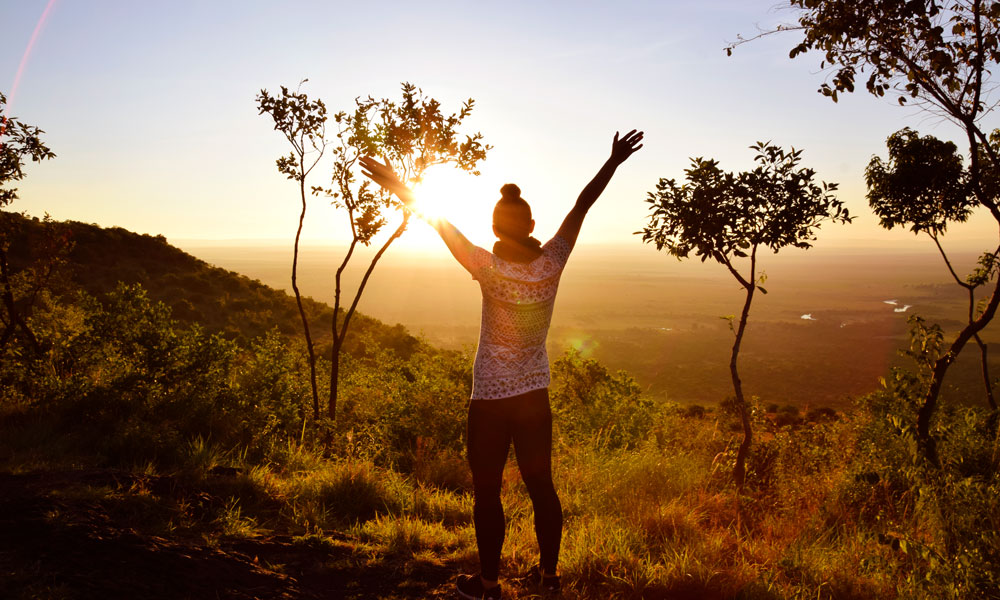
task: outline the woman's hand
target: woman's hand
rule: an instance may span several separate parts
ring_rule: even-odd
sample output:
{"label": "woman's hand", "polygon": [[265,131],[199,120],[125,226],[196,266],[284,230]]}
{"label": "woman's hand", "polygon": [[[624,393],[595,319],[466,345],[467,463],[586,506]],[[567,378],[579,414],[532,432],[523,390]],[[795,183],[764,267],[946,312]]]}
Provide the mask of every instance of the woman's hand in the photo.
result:
{"label": "woman's hand", "polygon": [[644,133],[633,129],[620,139],[617,131],[614,138],[610,160],[617,165],[621,164],[642,147],[641,143]]}
{"label": "woman's hand", "polygon": [[384,164],[378,161],[374,157],[366,156],[360,159],[360,163],[362,167],[362,173],[383,188],[400,198],[407,207],[411,206],[413,199],[412,192],[407,188],[394,172],[387,160]]}

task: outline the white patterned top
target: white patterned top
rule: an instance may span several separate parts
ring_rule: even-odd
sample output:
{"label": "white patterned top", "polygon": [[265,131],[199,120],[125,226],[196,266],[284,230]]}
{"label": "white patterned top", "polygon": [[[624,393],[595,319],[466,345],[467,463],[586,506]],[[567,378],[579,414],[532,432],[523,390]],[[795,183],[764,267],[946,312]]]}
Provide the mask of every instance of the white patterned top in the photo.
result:
{"label": "white patterned top", "polygon": [[472,399],[500,399],[547,387],[551,380],[545,345],[560,277],[571,250],[570,244],[558,234],[542,246],[542,254],[531,262],[525,263],[507,261],[477,246],[471,246],[470,255],[459,258],[459,262],[479,281],[483,297],[481,329],[473,373]]}

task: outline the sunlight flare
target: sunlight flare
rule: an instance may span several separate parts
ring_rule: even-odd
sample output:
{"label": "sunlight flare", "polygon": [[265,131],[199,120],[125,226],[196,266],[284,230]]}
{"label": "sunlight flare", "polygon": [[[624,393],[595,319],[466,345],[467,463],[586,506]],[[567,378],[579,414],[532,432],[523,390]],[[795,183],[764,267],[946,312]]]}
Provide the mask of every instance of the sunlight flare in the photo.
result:
{"label": "sunlight flare", "polygon": [[475,176],[452,169],[439,168],[428,172],[419,183],[414,186],[413,191],[415,198],[415,210],[421,217],[430,222],[443,218],[453,221],[467,215],[475,193],[468,183]]}
{"label": "sunlight flare", "polygon": [[[442,219],[446,219],[468,234],[482,235],[482,231],[489,231],[493,204],[495,200],[488,190],[484,188],[484,180],[467,172],[445,166],[429,169],[420,182],[412,186],[415,199],[414,212],[431,225]],[[411,243],[416,242],[418,246],[436,247],[441,243],[433,229],[429,227],[414,227],[409,235]]]}

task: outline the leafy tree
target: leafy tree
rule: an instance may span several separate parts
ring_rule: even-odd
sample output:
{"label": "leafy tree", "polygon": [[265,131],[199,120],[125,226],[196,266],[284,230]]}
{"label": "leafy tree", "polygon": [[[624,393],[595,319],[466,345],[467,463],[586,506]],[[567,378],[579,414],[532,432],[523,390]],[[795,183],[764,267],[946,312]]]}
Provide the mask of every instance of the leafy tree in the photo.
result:
{"label": "leafy tree", "polygon": [[40,292],[47,284],[55,270],[64,251],[68,245],[68,240],[55,236],[49,238],[45,247],[32,267],[16,274],[7,260],[11,242],[15,234],[16,225],[9,217],[9,213],[3,210],[18,198],[17,188],[10,187],[10,183],[22,180],[26,176],[24,169],[26,160],[37,162],[54,158],[55,154],[41,140],[42,130],[6,115],[6,96],[0,91],[0,287],[0,324],[4,328],[0,334],[0,350],[4,349],[16,333],[39,355],[41,351],[38,341],[25,320]]}
{"label": "leafy tree", "polygon": [[[261,106],[261,112],[281,115],[282,123],[289,122],[300,129],[293,129],[301,136],[293,154],[278,160],[279,170],[300,182],[304,219],[305,203],[305,177],[312,167],[305,168],[303,140],[308,140],[316,160],[328,144],[333,144],[334,165],[330,187],[310,186],[311,194],[332,197],[332,204],[345,211],[352,238],[335,275],[334,313],[331,325],[333,340],[328,410],[330,418],[336,417],[340,356],[355,311],[376,265],[392,243],[404,233],[409,222],[410,214],[400,201],[381,189],[373,190],[367,180],[359,183],[354,172],[362,156],[381,156],[388,160],[407,185],[419,182],[427,169],[434,165],[449,163],[477,175],[476,167],[491,147],[483,143],[481,132],[463,136],[459,129],[473,110],[474,100],[468,99],[457,113],[447,114],[442,111],[440,102],[427,96],[413,84],[402,83],[402,100],[357,98],[353,112],[342,111],[333,116],[338,128],[335,142],[325,140],[325,108],[320,101],[290,112],[281,112]],[[389,222],[390,213],[400,214],[400,222],[379,248],[369,263],[348,306],[341,279],[359,244],[368,247]],[[262,90],[261,97],[269,97]]]}
{"label": "leafy tree", "polygon": [[[334,317],[331,325],[333,341],[329,399],[329,417],[335,419],[341,353],[351,321],[368,281],[378,262],[392,243],[402,235],[409,223],[410,213],[400,201],[382,189],[372,190],[370,181],[357,182],[355,172],[359,159],[365,156],[384,156],[406,184],[418,183],[427,169],[433,165],[449,163],[477,175],[476,165],[485,158],[490,146],[482,144],[482,133],[462,136],[458,129],[473,110],[474,99],[466,100],[458,112],[446,115],[436,99],[425,96],[421,89],[404,81],[401,102],[388,99],[358,98],[353,113],[341,112],[334,117],[339,127],[331,188],[313,190],[333,197],[333,204],[346,211],[353,237],[335,275]],[[371,259],[347,309],[342,287],[342,276],[358,245],[368,246],[387,224],[389,211],[401,214],[400,222]]]}
{"label": "leafy tree", "polygon": [[274,129],[282,133],[293,149],[288,155],[279,157],[276,161],[278,171],[298,183],[301,206],[294,242],[291,281],[302,325],[307,348],[314,418],[319,419],[319,398],[316,373],[316,356],[307,316],[297,283],[297,271],[300,239],[307,208],[306,178],[319,162],[323,155],[327,144],[325,137],[326,118],[326,108],[322,100],[310,101],[307,95],[298,91],[290,92],[285,86],[281,86],[281,96],[273,96],[263,88],[256,98],[259,114],[268,114],[274,120]]}
{"label": "leafy tree", "polygon": [[[968,293],[967,326],[972,329],[979,314],[975,291],[995,277],[1000,249],[985,253],[979,258],[979,267],[964,280],[957,274],[941,242],[949,222],[965,222],[978,201],[971,187],[971,174],[964,166],[955,144],[929,136],[920,137],[915,131],[905,128],[889,136],[887,143],[889,154],[887,161],[873,156],[866,171],[869,202],[883,227],[907,226],[916,234],[925,233],[932,239],[955,282]],[[981,350],[981,363],[987,402],[995,413],[997,406],[989,373],[987,347],[977,331],[972,335]],[[996,192],[991,179],[985,178],[980,187],[993,198]],[[929,420],[934,405],[924,403],[920,411]]]}
{"label": "leafy tree", "polygon": [[[779,26],[755,37],[791,30],[803,32],[803,40],[790,51],[791,58],[816,50],[823,55],[821,67],[834,69],[833,75],[818,90],[836,102],[839,93],[854,92],[857,77],[866,73],[865,88],[878,98],[893,92],[901,105],[912,101],[930,112],[941,115],[959,126],[968,140],[970,160],[969,185],[977,201],[1000,225],[1000,211],[995,196],[984,189],[983,179],[993,177],[987,171],[1000,172],[1000,154],[979,123],[997,104],[989,97],[994,88],[989,79],[1000,58],[1000,2],[985,0],[872,0],[864,2],[849,0],[788,0],[788,5],[798,13],[797,23]],[[924,456],[938,465],[936,443],[929,431],[946,371],[967,343],[992,320],[1000,303],[1000,278],[996,279],[993,289],[975,320],[965,326],[935,363],[918,419],[918,441]],[[751,40],[742,38],[725,49],[730,55],[734,47]]]}
{"label": "leafy tree", "polygon": [[728,317],[735,336],[730,359],[730,371],[744,436],[738,451],[734,471],[734,478],[738,488],[743,488],[746,472],[745,464],[752,442],[752,431],[748,406],[745,399],[737,363],[753,297],[758,289],[763,293],[765,277],[758,265],[758,251],[764,248],[776,252],[785,247],[809,248],[818,228],[825,219],[846,224],[852,220],[842,202],[835,198],[836,183],[814,183],[815,170],[799,167],[801,150],[786,151],[767,142],[759,142],[752,146],[758,166],[752,170],[737,174],[721,171],[716,160],[692,159],[692,166],[685,171],[687,183],[679,184],[673,179],[660,179],[655,191],[648,193],[647,202],[651,205],[648,224],[642,232],[643,240],[680,259],[688,257],[692,252],[703,261],[712,259],[724,265],[745,290],[745,299],[739,319]]}

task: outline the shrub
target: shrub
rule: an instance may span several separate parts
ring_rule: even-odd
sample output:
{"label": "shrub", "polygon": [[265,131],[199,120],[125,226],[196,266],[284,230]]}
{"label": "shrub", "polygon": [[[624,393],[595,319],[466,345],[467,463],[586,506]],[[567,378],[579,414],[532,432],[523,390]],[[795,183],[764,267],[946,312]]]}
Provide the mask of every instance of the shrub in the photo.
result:
{"label": "shrub", "polygon": [[685,411],[686,416],[694,418],[703,418],[706,412],[705,407],[697,404],[688,405]]}
{"label": "shrub", "polygon": [[642,395],[641,386],[625,371],[613,373],[596,360],[583,358],[578,351],[570,350],[555,362],[552,369],[552,383],[550,387],[550,396],[557,432],[566,441],[589,443],[608,448],[624,448],[635,447],[645,440],[652,427],[654,410],[653,402]]}

